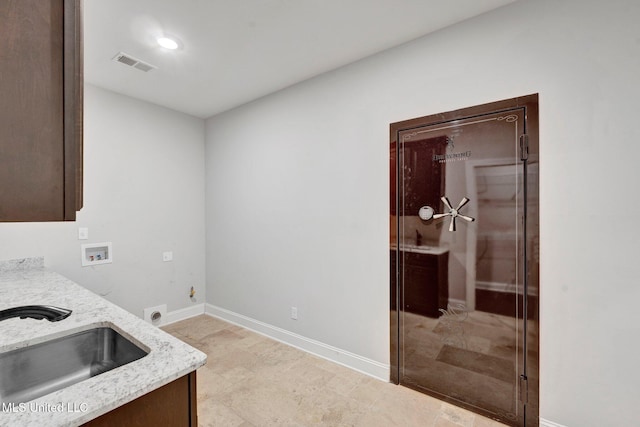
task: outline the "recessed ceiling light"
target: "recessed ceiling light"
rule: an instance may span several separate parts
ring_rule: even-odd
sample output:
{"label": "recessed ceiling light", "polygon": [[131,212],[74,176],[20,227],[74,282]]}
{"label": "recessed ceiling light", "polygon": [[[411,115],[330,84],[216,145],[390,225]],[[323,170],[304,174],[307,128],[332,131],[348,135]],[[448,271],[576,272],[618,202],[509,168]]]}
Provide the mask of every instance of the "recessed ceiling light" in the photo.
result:
{"label": "recessed ceiling light", "polygon": [[178,48],[178,42],[173,39],[166,37],[161,37],[157,39],[158,44],[163,47],[167,49],[174,50]]}

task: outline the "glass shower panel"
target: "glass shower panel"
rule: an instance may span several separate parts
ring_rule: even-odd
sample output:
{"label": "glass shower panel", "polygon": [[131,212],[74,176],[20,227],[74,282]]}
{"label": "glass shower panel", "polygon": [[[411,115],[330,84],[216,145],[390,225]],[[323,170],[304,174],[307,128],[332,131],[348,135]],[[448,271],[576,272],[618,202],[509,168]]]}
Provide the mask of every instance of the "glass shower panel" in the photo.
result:
{"label": "glass shower panel", "polygon": [[398,342],[397,355],[398,379],[400,383],[514,425],[522,425],[523,411],[519,389],[522,378],[526,378],[523,334],[535,326],[524,325],[523,312],[526,274],[531,274],[525,266],[525,253],[534,251],[535,241],[524,233],[526,197],[525,184],[537,166],[526,172],[521,159],[520,136],[524,133],[524,109],[515,109],[504,112],[487,114],[398,131],[397,137],[398,199],[396,248],[392,248],[392,262],[398,269],[397,295],[392,295],[392,310],[397,311]]}

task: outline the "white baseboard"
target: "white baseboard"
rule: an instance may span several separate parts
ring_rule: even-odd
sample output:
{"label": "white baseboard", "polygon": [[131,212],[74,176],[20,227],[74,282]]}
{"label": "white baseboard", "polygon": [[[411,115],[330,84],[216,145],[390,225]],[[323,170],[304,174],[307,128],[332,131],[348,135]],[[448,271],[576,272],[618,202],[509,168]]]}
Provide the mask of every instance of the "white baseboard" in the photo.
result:
{"label": "white baseboard", "polygon": [[206,304],[204,313],[248,329],[312,354],[347,367],[380,380],[388,382],[390,377],[390,366],[332,346],[268,324],[248,317],[210,304]]}
{"label": "white baseboard", "polygon": [[566,426],[541,418],[539,420],[539,426],[542,427],[566,427]]}
{"label": "white baseboard", "polygon": [[186,308],[173,311],[167,313],[166,318],[160,326],[164,326],[178,321],[183,320],[200,315],[205,313],[205,304],[201,303]]}
{"label": "white baseboard", "polygon": [[165,319],[161,326],[163,326],[203,314],[207,314],[243,327],[317,356],[342,365],[383,381],[389,381],[390,375],[390,366],[338,348],[265,323],[231,311],[209,304],[204,303],[166,313]]}
{"label": "white baseboard", "polygon": [[466,306],[466,300],[451,298],[448,299],[448,304],[451,306]]}
{"label": "white baseboard", "polygon": [[[390,366],[329,345],[291,332],[245,316],[210,304],[205,303],[167,313],[164,325],[187,319],[202,314],[206,314],[243,327],[312,354],[347,367],[380,380],[388,382],[390,377]],[[566,426],[541,418],[539,422],[539,427],[566,427]],[[457,302],[455,299],[449,302]]]}

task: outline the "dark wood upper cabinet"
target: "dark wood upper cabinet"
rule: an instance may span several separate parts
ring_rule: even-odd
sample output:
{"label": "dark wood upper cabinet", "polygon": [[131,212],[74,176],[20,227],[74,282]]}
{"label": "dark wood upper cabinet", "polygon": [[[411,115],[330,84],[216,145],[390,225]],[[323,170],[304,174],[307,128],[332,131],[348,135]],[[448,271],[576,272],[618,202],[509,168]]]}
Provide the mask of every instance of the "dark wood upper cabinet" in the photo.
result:
{"label": "dark wood upper cabinet", "polygon": [[401,205],[403,209],[400,215],[416,216],[421,206],[429,206],[439,212],[442,204],[440,199],[444,194],[444,163],[434,163],[434,156],[446,153],[447,142],[446,135],[432,138],[417,140],[405,140],[400,147],[402,158],[402,168],[404,192]]}
{"label": "dark wood upper cabinet", "polygon": [[81,0],[1,0],[0,5],[0,106],[0,222],[73,221],[78,210],[82,207],[83,61]]}

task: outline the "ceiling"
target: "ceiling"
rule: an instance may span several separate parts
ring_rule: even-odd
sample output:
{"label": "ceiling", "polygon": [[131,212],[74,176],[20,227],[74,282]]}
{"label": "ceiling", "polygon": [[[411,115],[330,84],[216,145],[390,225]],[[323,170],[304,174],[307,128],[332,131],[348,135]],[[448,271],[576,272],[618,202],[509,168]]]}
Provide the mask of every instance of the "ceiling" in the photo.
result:
{"label": "ceiling", "polygon": [[[88,83],[199,117],[206,118],[307,79],[469,18],[510,3],[516,0],[85,0],[85,79]],[[147,73],[111,60],[120,51],[158,67]],[[180,49],[170,51],[157,45],[156,37],[166,34],[179,38]]]}

